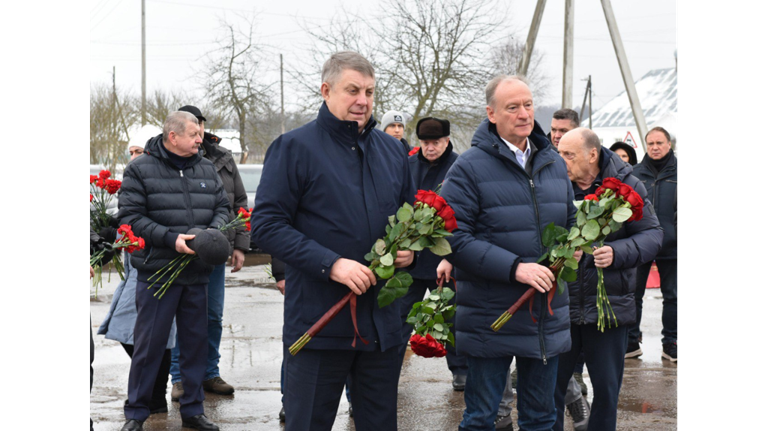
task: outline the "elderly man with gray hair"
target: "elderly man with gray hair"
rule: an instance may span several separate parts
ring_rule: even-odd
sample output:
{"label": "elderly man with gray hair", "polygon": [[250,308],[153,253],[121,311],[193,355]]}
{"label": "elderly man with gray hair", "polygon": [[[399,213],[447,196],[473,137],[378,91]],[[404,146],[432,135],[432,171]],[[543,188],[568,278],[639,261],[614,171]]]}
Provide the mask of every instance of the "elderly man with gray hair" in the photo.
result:
{"label": "elderly man with gray hair", "polygon": [[163,274],[153,286],[150,277],[181,254],[196,254],[185,242],[195,237],[186,233],[192,228],[216,228],[229,222],[229,202],[214,165],[198,152],[201,142],[197,118],[190,113],[177,111],[170,114],[164,124],[163,133],[150,140],[145,147],[145,154],[126,165],[118,206],[120,223],[131,225],[134,233],[145,240],[146,248],[131,254],[131,264],[137,271],[136,301],[137,315],[134,333],[134,351],[131,363],[128,388],[128,401],[124,408],[126,420],[123,431],[141,430],[150,413],[149,404],[155,379],[165,350],[174,316],[177,322],[178,342],[181,351],[180,364],[184,393],[180,400],[180,413],[184,427],[206,430],[219,430],[204,414],[202,382],[205,374],[207,353],[207,287],[213,267],[197,259],[191,261],[181,272],[160,300],[154,295],[171,274]]}
{"label": "elderly man with gray hair", "polygon": [[[388,219],[404,202],[414,202],[415,191],[406,154],[399,142],[376,128],[376,121],[371,117],[375,87],[374,68],[358,53],[347,51],[333,54],[323,67],[320,91],[324,100],[316,120],[278,137],[268,149],[251,221],[253,242],[275,257],[286,263],[283,343],[286,349],[296,341],[327,311],[351,290],[356,296],[295,356],[287,355],[284,370],[284,402],[287,431],[332,430],[346,378],[350,376],[350,391],[356,430],[397,430],[397,390],[401,365],[399,348],[402,344],[399,301],[382,308],[377,305],[377,296],[384,283],[377,280],[364,258],[378,238],[385,236]],[[401,268],[412,265],[414,252],[398,251],[394,266]]]}

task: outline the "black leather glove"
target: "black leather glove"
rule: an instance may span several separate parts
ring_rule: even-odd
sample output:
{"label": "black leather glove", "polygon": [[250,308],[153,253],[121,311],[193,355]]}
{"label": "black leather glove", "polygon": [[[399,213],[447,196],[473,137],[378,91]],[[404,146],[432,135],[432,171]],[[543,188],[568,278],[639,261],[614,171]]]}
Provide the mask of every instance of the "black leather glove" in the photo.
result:
{"label": "black leather glove", "polygon": [[107,226],[100,230],[99,235],[103,240],[103,241],[107,242],[111,244],[115,242],[117,234],[117,229],[111,226]]}
{"label": "black leather glove", "polygon": [[120,225],[119,220],[111,215],[108,215],[108,225],[113,228],[117,229]]}

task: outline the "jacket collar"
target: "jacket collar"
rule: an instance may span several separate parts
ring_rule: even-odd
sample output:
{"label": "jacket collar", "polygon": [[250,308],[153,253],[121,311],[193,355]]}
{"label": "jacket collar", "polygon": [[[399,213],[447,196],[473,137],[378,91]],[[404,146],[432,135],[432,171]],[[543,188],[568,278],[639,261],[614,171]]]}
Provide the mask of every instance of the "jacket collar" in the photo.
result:
{"label": "jacket collar", "polygon": [[319,110],[317,120],[318,124],[326,130],[335,138],[345,142],[353,142],[357,141],[358,137],[365,139],[375,127],[377,123],[372,115],[363,130],[362,133],[358,134],[358,123],[355,121],[350,121],[340,120],[333,115],[328,108],[324,101]]}
{"label": "jacket collar", "polygon": [[[450,141],[444,152],[435,162],[436,165],[441,165],[450,158],[453,151],[453,146]],[[420,146],[418,153],[413,155],[417,157],[420,162],[428,164],[433,164],[429,160],[424,157],[422,153]]]}
{"label": "jacket collar", "polygon": [[[159,159],[168,165],[176,169],[169,157],[166,149],[163,144],[162,133],[149,140],[145,147],[145,152],[149,155]],[[202,158],[202,152],[198,150],[198,153],[187,163],[187,167],[197,164]]]}
{"label": "jacket collar", "polygon": [[[512,161],[515,165],[519,167],[514,154],[502,140],[498,134],[495,125],[485,118],[478,127],[472,139],[471,146],[476,146],[491,155],[495,157]],[[534,120],[534,126],[532,132],[528,137],[529,143],[535,146],[537,151],[531,153],[532,161],[548,158],[553,159],[555,151],[551,151],[552,146],[538,122]]]}

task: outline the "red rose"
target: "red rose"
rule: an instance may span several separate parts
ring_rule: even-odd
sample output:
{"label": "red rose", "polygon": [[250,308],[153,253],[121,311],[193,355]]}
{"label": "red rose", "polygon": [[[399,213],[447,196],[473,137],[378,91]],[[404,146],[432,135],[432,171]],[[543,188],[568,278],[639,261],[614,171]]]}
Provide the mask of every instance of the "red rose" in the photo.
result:
{"label": "red rose", "polygon": [[450,206],[446,205],[445,207],[440,210],[437,214],[439,216],[444,220],[445,224],[445,229],[450,232],[457,228],[456,220],[454,216],[454,212]]}
{"label": "red rose", "polygon": [[[445,200],[441,196],[437,195],[432,205],[435,210],[439,212],[440,211],[447,207],[448,208],[450,208]],[[452,210],[451,213],[452,215]]]}
{"label": "red rose", "polygon": [[410,156],[416,154],[420,151],[420,147],[414,147],[413,149],[409,151],[408,155]]}
{"label": "red rose", "polygon": [[599,199],[596,194],[590,194],[585,196],[584,200],[599,201]]}
{"label": "red rose", "polygon": [[104,179],[106,179],[110,177],[111,176],[111,172],[108,170],[103,170],[99,172],[99,178]]}
{"label": "red rose", "polygon": [[434,208],[434,202],[440,197],[435,192],[431,191],[422,190],[418,190],[417,194],[415,196],[416,202],[420,202]]}
{"label": "red rose", "polygon": [[446,351],[444,346],[430,335],[428,333],[425,338],[418,334],[414,334],[410,339],[411,347],[414,353],[425,358],[438,357],[442,357],[446,355]]}
{"label": "red rose", "polygon": [[607,190],[604,187],[600,186],[599,186],[595,192],[595,196],[599,197],[598,198],[602,197],[603,193]]}
{"label": "red rose", "polygon": [[631,186],[627,185],[628,184],[621,183],[617,191],[617,195],[623,197],[626,201],[628,197],[634,190]]}
{"label": "red rose", "polygon": [[644,203],[642,199],[639,194],[632,190],[628,197],[625,198],[626,202],[630,203],[633,214],[627,221],[640,221],[643,217],[643,211]]}
{"label": "red rose", "polygon": [[622,182],[617,179],[612,177],[608,177],[603,180],[602,186],[603,188],[613,190],[615,193],[619,188],[622,183],[623,184]]}
{"label": "red rose", "polygon": [[90,184],[92,184],[98,179],[96,178],[100,178],[96,175],[90,175]]}

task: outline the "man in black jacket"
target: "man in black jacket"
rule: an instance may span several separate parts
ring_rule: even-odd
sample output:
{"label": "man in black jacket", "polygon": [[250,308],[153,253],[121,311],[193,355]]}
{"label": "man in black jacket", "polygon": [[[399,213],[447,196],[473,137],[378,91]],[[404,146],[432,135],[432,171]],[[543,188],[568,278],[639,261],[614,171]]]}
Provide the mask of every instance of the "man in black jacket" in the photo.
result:
{"label": "man in black jacket", "polygon": [[132,254],[131,263],[137,270],[136,306],[138,314],[134,334],[134,350],[129,378],[128,401],[124,409],[127,421],[122,431],[140,430],[149,413],[148,404],[151,398],[153,385],[167,341],[172,321],[176,317],[181,355],[180,364],[184,393],[180,400],[180,412],[184,426],[204,430],[219,430],[217,426],[205,417],[203,406],[204,395],[202,387],[208,350],[207,339],[206,291],[212,267],[197,259],[191,261],[178,276],[160,300],[153,295],[171,276],[166,273],[150,288],[153,281],[148,279],[180,254],[195,254],[185,242],[195,237],[185,233],[194,228],[216,228],[229,222],[229,203],[214,165],[198,153],[201,142],[197,120],[191,113],[177,111],[170,114],[165,122],[162,135],[151,139],[145,147],[145,155],[127,164],[122,185],[118,216],[122,224],[130,224],[135,234],[145,239],[146,248]]}
{"label": "man in black jacket", "polygon": [[[234,394],[234,387],[221,378],[218,367],[220,356],[219,349],[221,340],[225,292],[225,263],[214,267],[208,286],[208,349],[206,369],[203,385],[205,391],[226,395]],[[229,204],[229,219],[234,220],[240,207],[248,209],[248,197],[234,159],[230,151],[219,146],[220,137],[205,131],[205,118],[197,107],[190,105],[179,107],[179,111],[189,112],[197,118],[202,136],[201,152],[204,158],[210,160],[214,165],[227,195]],[[230,239],[233,272],[239,271],[243,265],[244,257],[250,246],[250,233],[243,227],[227,232]],[[183,393],[183,388],[179,365],[179,343],[172,349],[170,373],[173,385],[171,395],[172,401],[178,401]]]}
{"label": "man in black jacket", "polygon": [[[648,191],[649,198],[655,209],[664,232],[663,245],[655,259],[660,274],[660,286],[663,299],[662,320],[662,358],[677,363],[677,260],[676,243],[677,183],[677,160],[671,145],[671,136],[663,127],[655,127],[646,134],[647,152],[641,163],[635,165],[633,174],[643,183]],[[639,344],[642,340],[640,326],[644,293],[651,266],[651,261],[637,268],[637,285],[635,293],[637,319],[629,334],[629,343],[626,354],[627,358],[636,357],[642,354]]]}
{"label": "man in black jacket", "polygon": [[[594,392],[593,404],[589,418],[588,430],[597,431],[615,430],[619,396],[623,375],[625,354],[629,327],[635,322],[634,277],[636,267],[651,260],[661,246],[662,232],[652,206],[647,199],[645,189],[638,179],[631,175],[632,168],[607,148],[602,147],[596,134],[587,128],[578,128],[564,134],[558,148],[566,163],[576,202],[584,200],[586,196],[594,194],[605,178],[615,178],[633,188],[645,203],[642,219],[625,222],[619,231],[609,234],[602,246],[594,249],[593,254],[580,257],[577,281],[569,283],[571,334],[571,350],[560,355],[555,396],[558,416],[554,431],[562,431],[566,390],[582,350],[588,368]],[[598,329],[597,294],[598,277],[597,268],[603,268],[605,290],[616,320],[609,320],[604,333]],[[588,429],[586,422],[576,429]]]}

